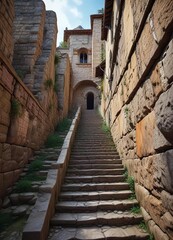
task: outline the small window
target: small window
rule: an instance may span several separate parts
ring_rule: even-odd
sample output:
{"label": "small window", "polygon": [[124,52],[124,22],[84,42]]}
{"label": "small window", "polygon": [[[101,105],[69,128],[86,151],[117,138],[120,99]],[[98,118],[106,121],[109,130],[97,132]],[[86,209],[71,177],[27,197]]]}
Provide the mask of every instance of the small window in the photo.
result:
{"label": "small window", "polygon": [[87,54],[85,52],[81,52],[80,55],[80,63],[87,63]]}

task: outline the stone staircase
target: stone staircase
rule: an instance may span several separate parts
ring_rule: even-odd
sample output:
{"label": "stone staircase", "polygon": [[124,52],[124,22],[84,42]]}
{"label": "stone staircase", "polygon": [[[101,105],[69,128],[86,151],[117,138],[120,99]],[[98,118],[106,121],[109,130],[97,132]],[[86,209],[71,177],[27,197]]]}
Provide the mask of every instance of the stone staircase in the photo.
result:
{"label": "stone staircase", "polygon": [[103,132],[101,128],[102,121],[98,114],[93,110],[89,110],[83,112],[73,148],[68,168],[59,199],[56,205],[56,212],[51,221],[51,227],[48,239],[53,240],[88,239],[86,240],[117,239],[128,239],[135,240],[140,239],[142,240],[149,239],[149,235],[138,227],[143,219],[141,214],[135,214],[131,212],[132,207],[136,206],[138,202],[134,199],[130,201],[131,192],[128,185],[125,181],[124,172],[124,168],[113,143],[109,135]]}

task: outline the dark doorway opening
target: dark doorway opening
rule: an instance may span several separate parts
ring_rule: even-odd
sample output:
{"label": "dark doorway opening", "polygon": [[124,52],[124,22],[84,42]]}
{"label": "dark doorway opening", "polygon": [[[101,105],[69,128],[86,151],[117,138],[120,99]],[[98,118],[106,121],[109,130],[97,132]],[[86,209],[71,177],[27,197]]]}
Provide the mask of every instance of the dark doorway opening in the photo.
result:
{"label": "dark doorway opening", "polygon": [[94,94],[92,92],[88,92],[90,93],[87,93],[87,109],[89,110],[94,109]]}

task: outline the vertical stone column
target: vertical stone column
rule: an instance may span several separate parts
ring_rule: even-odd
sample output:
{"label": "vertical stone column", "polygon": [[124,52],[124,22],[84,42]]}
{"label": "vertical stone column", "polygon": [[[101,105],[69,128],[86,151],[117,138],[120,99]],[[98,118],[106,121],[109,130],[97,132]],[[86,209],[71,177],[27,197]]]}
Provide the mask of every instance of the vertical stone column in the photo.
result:
{"label": "vertical stone column", "polygon": [[94,79],[95,75],[95,68],[100,64],[101,60],[101,52],[102,46],[101,48],[102,42],[101,38],[102,22],[102,15],[100,14],[96,15],[91,15],[92,33],[92,76]]}

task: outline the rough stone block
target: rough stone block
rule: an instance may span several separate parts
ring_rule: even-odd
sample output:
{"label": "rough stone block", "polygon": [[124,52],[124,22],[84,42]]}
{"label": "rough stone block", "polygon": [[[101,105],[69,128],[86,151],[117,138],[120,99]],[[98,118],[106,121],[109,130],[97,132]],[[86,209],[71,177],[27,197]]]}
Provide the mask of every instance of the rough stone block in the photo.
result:
{"label": "rough stone block", "polygon": [[171,143],[167,141],[167,140],[160,131],[157,126],[156,124],[154,131],[154,149],[157,151],[162,151],[167,149],[171,147],[172,145]]}
{"label": "rough stone block", "polygon": [[16,99],[20,100],[19,101],[22,105],[26,105],[27,100],[28,96],[28,94],[24,88],[19,84],[21,83],[17,83],[15,87],[14,95]]}
{"label": "rough stone block", "polygon": [[126,1],[128,2],[125,2],[122,18],[121,28],[121,32],[119,45],[118,58],[118,63],[120,70],[120,75],[123,72],[127,63],[128,57],[134,41],[134,30],[133,25],[134,23],[132,10],[130,1]]}
{"label": "rough stone block", "polygon": [[155,120],[155,116],[154,111],[149,114],[142,120],[138,123],[136,125],[136,139],[137,151],[137,155],[140,157],[147,156],[154,153],[154,136]]}
{"label": "rough stone block", "polygon": [[150,220],[148,223],[150,231],[154,236],[156,240],[161,240],[159,239],[165,240],[169,240],[169,239],[168,235],[163,232],[154,222],[155,221]]}
{"label": "rough stone block", "polygon": [[156,38],[157,42],[160,42],[165,34],[169,30],[172,34],[173,18],[173,14],[172,16],[173,8],[173,1],[171,0],[161,1],[163,0],[156,0],[153,6],[151,13],[150,21],[153,28],[153,32]]}
{"label": "rough stone block", "polygon": [[146,209],[146,204],[147,204],[146,200],[149,196],[149,191],[140,185],[139,184],[135,183],[135,189],[136,197],[141,206],[145,208],[143,209]]}
{"label": "rough stone block", "polygon": [[26,139],[27,133],[29,122],[29,116],[28,112],[24,109],[20,111],[23,113],[18,118],[14,118],[12,122],[11,123],[9,132],[8,137],[8,142],[12,144],[26,145]]}
{"label": "rough stone block", "polygon": [[3,173],[0,173],[0,196],[1,198],[4,194],[4,186],[3,177]]}
{"label": "rough stone block", "polygon": [[12,186],[13,182],[14,184],[13,180],[14,172],[12,171],[8,172],[7,172],[3,174],[4,187],[4,191],[7,190],[8,187]]}
{"label": "rough stone block", "polygon": [[8,127],[0,124],[0,141],[1,143],[6,142],[8,130]]}
{"label": "rough stone block", "polygon": [[173,66],[172,62],[173,56],[173,40],[171,40],[167,47],[167,48],[164,54],[166,54],[162,61],[164,74],[164,77],[168,79],[168,83],[169,82],[173,80]]}
{"label": "rough stone block", "polygon": [[157,99],[163,90],[161,78],[160,73],[159,65],[157,64],[154,69],[153,69],[151,74],[150,76],[150,80],[152,84],[153,90],[155,96],[155,100]]}
{"label": "rough stone block", "polygon": [[135,36],[136,36],[137,33],[139,29],[141,23],[143,19],[144,15],[146,11],[146,9],[152,2],[152,0],[144,0],[142,1],[134,0],[129,1],[131,2],[132,11],[133,15],[133,24]]}
{"label": "rough stone block", "polygon": [[173,216],[173,195],[172,195],[164,190],[161,192],[161,199],[163,203],[163,205],[167,211],[168,210]]}
{"label": "rough stone block", "polygon": [[164,171],[160,169],[161,174],[162,172],[162,177],[161,181],[166,190],[171,191],[169,192],[173,193],[173,181],[172,183],[173,175],[173,160],[172,162],[173,156],[173,150],[168,150],[170,151],[167,151],[161,155],[162,164],[166,164],[165,165]]}
{"label": "rough stone block", "polygon": [[5,161],[10,161],[11,159],[11,145],[9,144],[4,143],[2,146],[2,159]]}
{"label": "rough stone block", "polygon": [[173,84],[167,91],[161,94],[157,102],[156,103],[154,110],[155,110],[156,120],[157,125],[159,129],[164,136],[169,142],[173,144],[173,110],[172,112],[173,106]]}
{"label": "rough stone block", "polygon": [[2,80],[3,84],[7,87],[10,92],[12,93],[14,89],[15,81],[13,77],[10,72],[9,72],[5,66],[3,66],[2,75]]}
{"label": "rough stone block", "polygon": [[167,212],[161,217],[162,221],[162,226],[163,224],[162,228],[167,230],[168,234],[171,240],[173,237],[173,216],[168,212]]}
{"label": "rough stone block", "polygon": [[136,52],[138,61],[139,62],[142,64],[138,65],[139,69],[139,73],[141,77],[145,71],[148,67],[150,62],[152,61],[153,62],[154,55],[158,47],[158,45],[156,41],[153,36],[152,30],[148,19],[145,25],[143,30],[136,48]]}

